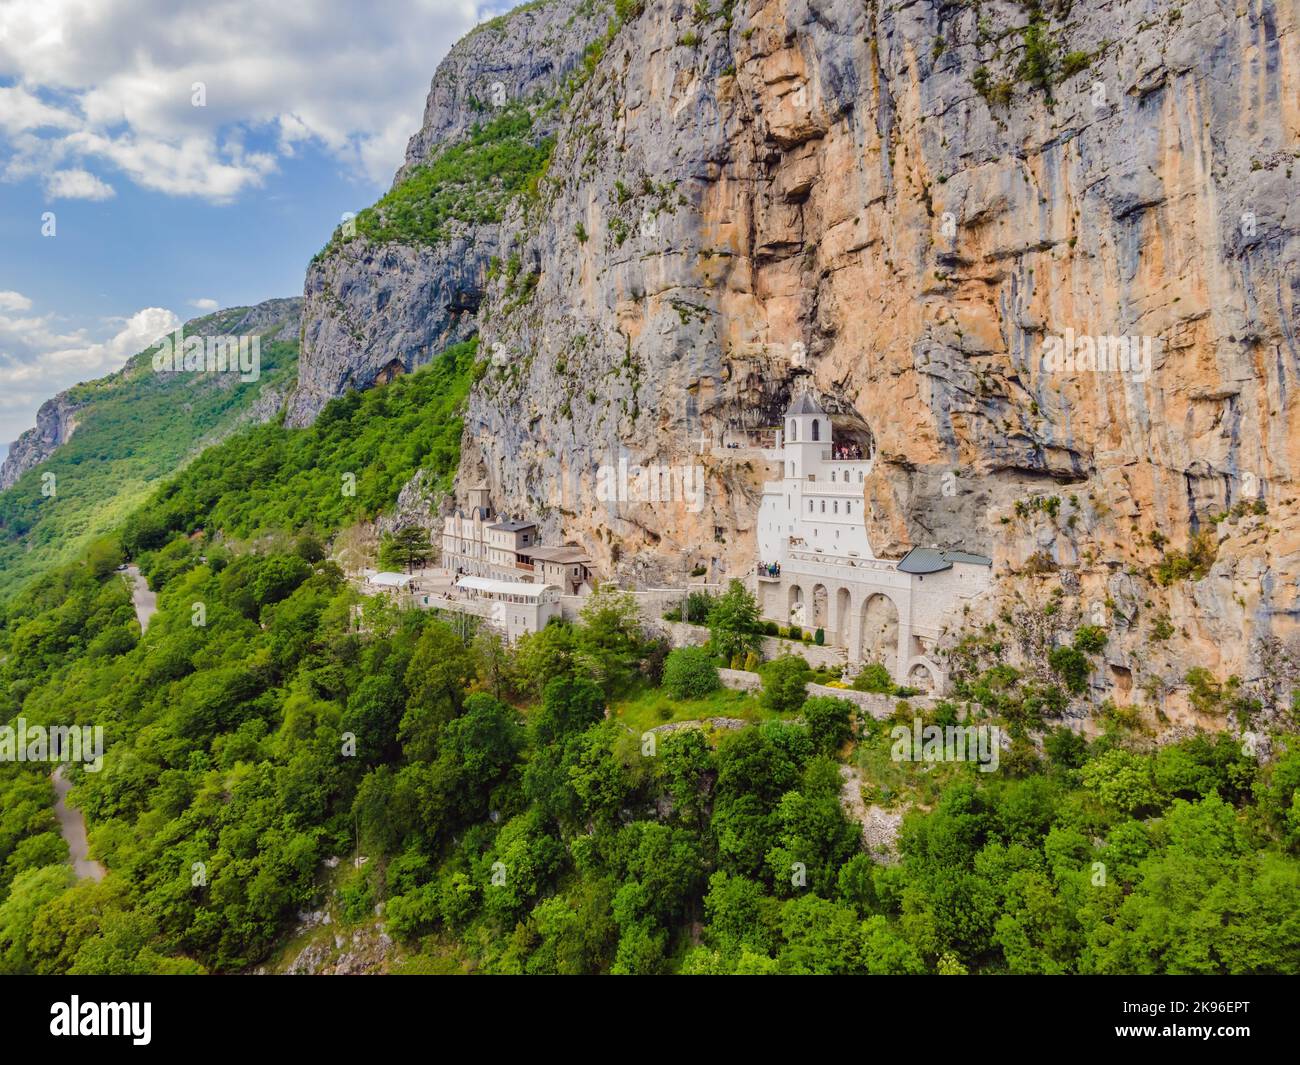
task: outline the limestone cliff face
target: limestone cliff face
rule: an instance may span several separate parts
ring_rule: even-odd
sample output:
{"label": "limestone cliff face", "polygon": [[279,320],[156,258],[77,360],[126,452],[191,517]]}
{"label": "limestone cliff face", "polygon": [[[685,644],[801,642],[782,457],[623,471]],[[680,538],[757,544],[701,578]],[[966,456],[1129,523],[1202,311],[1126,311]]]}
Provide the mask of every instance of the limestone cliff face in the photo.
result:
{"label": "limestone cliff face", "polygon": [[[764,463],[761,453],[713,451],[724,430],[772,425],[799,378],[876,441],[879,459],[865,493],[871,539],[881,555],[936,541],[993,553],[998,590],[988,613],[1023,645],[1098,620],[1110,637],[1094,690],[1123,704],[1158,698],[1177,720],[1198,720],[1183,679],[1191,665],[1241,677],[1271,700],[1295,680],[1299,525],[1295,509],[1300,315],[1300,51],[1297,0],[1189,1],[1176,9],[1143,0],[1051,4],[758,0],[702,15],[692,5],[658,0],[620,29],[561,116],[542,200],[519,210],[486,239],[518,257],[523,274],[486,284],[473,322],[495,362],[471,396],[460,483],[487,478],[501,510],[543,514],[550,538],[581,540],[609,571],[656,581],[701,562],[719,576],[747,570]],[[702,496],[678,488],[666,502],[608,498],[618,460],[704,472]],[[1130,336],[1151,360],[1130,371],[1094,371],[1087,353]],[[446,127],[432,94],[426,129],[411,143],[418,158]],[[362,327],[388,343],[405,325],[378,311]],[[335,366],[364,379],[392,347]],[[1046,360],[1067,336],[1080,363]],[[436,266],[389,248],[404,272]],[[1186,564],[1176,555],[1204,533]]]}
{"label": "limestone cliff face", "polygon": [[71,402],[64,393],[42,404],[37,413],[36,427],[26,431],[11,445],[4,461],[0,466],[0,492],[12,487],[25,472],[44,461],[60,446],[68,440],[76,429],[79,406]]}
{"label": "limestone cliff face", "polygon": [[[354,388],[363,389],[425,364],[442,349],[473,334],[490,260],[500,253],[503,237],[500,225],[458,225],[449,239],[434,245],[376,244],[362,236],[328,248],[309,267],[304,288],[304,321],[299,383],[289,402],[287,424],[309,425],[326,402]],[[395,184],[443,148],[461,141],[474,125],[488,120],[502,103],[550,97],[580,61],[583,48],[596,34],[603,7],[588,0],[551,0],[540,9],[526,9],[478,28],[451,49],[433,77],[422,127],[412,138]],[[538,139],[549,134],[558,119],[541,115],[533,130]]]}

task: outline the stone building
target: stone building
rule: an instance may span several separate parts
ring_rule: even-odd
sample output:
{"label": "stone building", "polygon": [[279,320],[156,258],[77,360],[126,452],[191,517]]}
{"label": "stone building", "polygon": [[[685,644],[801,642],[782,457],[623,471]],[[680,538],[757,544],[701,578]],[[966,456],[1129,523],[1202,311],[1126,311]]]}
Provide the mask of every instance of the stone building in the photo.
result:
{"label": "stone building", "polygon": [[806,392],[792,402],[783,419],[783,438],[779,443],[780,480],[765,483],[759,512],[757,581],[759,604],[765,618],[810,629],[823,629],[828,643],[845,648],[852,666],[874,661],[886,664],[896,682],[929,691],[942,689],[947,679],[933,652],[945,624],[958,619],[963,604],[986,591],[991,581],[991,559],[961,550],[916,547],[898,561],[875,558],[866,533],[863,485],[875,462],[870,443],[848,434],[837,436],[830,415]]}

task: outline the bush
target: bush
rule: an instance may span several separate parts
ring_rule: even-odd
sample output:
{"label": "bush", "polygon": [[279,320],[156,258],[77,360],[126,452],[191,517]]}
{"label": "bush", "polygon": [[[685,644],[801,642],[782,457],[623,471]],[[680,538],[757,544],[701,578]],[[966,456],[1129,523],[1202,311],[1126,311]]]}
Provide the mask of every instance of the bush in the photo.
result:
{"label": "bush", "polygon": [[705,591],[694,591],[688,595],[682,616],[682,620],[695,624],[705,624],[715,601],[715,597]]}
{"label": "bush", "polygon": [[1074,648],[1086,654],[1095,654],[1100,652],[1104,649],[1108,638],[1105,632],[1101,627],[1092,625],[1081,626],[1076,632],[1073,641]]}
{"label": "bush", "polygon": [[762,630],[765,636],[778,637],[780,634],[780,627],[775,621],[767,620],[762,623]]}
{"label": "bush", "polygon": [[842,747],[851,736],[854,707],[848,700],[826,696],[815,696],[804,701],[801,713],[817,750],[824,755],[832,755]]}
{"label": "bush", "polygon": [[806,696],[805,688],[813,673],[806,660],[800,656],[786,654],[768,663],[762,671],[764,683],[762,695],[762,705],[766,708],[780,713],[797,711],[804,703]]}
{"label": "bush", "polygon": [[745,659],[743,668],[747,671],[753,672],[758,670],[762,661],[760,655],[755,651],[751,651]]}
{"label": "bush", "polygon": [[1086,688],[1091,667],[1084,653],[1072,647],[1062,646],[1053,649],[1049,655],[1049,664],[1054,672],[1063,679],[1069,691],[1074,694],[1081,694]]}
{"label": "bush", "polygon": [[802,627],[796,624],[791,624],[788,628],[786,634],[788,638],[796,640],[801,640],[802,636]]}
{"label": "bush", "polygon": [[852,682],[852,689],[856,691],[879,693],[892,693],[894,689],[894,683],[887,668],[882,663],[870,663],[863,666],[861,670]]}
{"label": "bush", "polygon": [[814,634],[814,643],[819,646],[825,645],[825,634],[824,629],[819,627]]}
{"label": "bush", "polygon": [[706,696],[719,688],[721,684],[717,667],[707,651],[701,647],[686,647],[674,650],[666,658],[663,673],[663,687],[674,697],[680,699],[700,698]]}

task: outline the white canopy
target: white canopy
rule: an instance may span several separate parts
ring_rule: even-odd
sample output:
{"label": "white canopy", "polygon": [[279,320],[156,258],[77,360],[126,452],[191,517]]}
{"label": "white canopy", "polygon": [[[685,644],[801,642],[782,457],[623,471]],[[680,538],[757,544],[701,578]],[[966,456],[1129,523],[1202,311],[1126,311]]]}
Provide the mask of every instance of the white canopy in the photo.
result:
{"label": "white canopy", "polygon": [[541,598],[545,592],[557,590],[551,585],[523,582],[515,582],[472,576],[462,576],[455,582],[458,588],[494,595],[512,595],[530,599]]}
{"label": "white canopy", "polygon": [[372,575],[367,578],[368,583],[379,586],[392,587],[405,587],[410,584],[412,579],[409,575],[392,572],[380,572]]}

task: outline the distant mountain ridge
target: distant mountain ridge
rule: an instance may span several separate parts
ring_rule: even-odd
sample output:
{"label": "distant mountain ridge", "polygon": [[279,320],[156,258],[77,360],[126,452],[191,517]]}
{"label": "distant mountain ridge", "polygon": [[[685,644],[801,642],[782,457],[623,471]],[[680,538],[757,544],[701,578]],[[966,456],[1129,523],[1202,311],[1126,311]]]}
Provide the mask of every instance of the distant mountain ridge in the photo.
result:
{"label": "distant mountain ridge", "polygon": [[41,406],[36,426],[14,441],[0,469],[0,597],[5,595],[46,565],[66,560],[125,516],[158,481],[171,476],[203,448],[222,439],[242,425],[266,422],[277,416],[296,377],[302,300],[297,296],[218,311],[186,322],[181,328],[190,336],[259,336],[260,369],[257,381],[241,382],[238,374],[156,373],[151,362],[156,344],[133,356],[117,373],[64,390]]}

